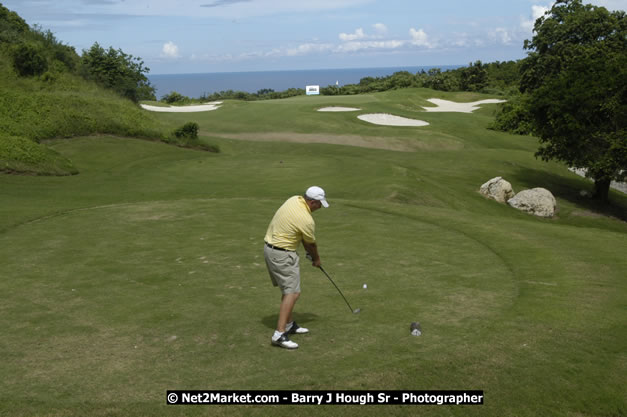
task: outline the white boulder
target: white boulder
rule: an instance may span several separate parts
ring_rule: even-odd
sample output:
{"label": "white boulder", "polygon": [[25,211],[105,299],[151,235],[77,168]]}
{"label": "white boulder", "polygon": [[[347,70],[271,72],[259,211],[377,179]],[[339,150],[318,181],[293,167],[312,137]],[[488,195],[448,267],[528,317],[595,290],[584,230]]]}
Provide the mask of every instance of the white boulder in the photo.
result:
{"label": "white boulder", "polygon": [[501,203],[505,203],[509,200],[515,196],[515,194],[510,183],[499,176],[492,179],[482,185],[480,189],[480,193],[488,198],[495,200]]}
{"label": "white boulder", "polygon": [[535,188],[528,190],[523,190],[507,201],[507,202],[511,207],[542,217],[551,217],[554,215],[556,207],[556,201],[551,192],[543,188]]}

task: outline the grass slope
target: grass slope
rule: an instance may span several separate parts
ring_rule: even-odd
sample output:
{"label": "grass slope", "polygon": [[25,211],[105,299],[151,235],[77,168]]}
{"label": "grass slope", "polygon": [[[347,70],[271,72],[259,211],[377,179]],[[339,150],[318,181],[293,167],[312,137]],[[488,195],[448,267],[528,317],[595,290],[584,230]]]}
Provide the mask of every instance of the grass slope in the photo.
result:
{"label": "grass slope", "polygon": [[41,142],[48,139],[74,137],[84,135],[107,134],[161,141],[181,146],[213,150],[208,144],[203,145],[194,140],[177,138],[173,135],[172,130],[151,113],[143,110],[136,104],[77,76],[61,72],[50,74],[46,77],[18,77],[0,51],[0,171],[45,175],[64,175],[75,174],[79,171],[71,160],[58,155]]}
{"label": "grass slope", "polygon": [[[534,160],[535,140],[485,130],[492,116],[490,105],[471,115],[421,112],[418,107],[432,97],[468,101],[484,97],[468,94],[454,95],[414,89],[364,96],[340,97],[299,97],[282,101],[227,102],[217,112],[158,115],[162,122],[174,126],[191,119],[200,124],[205,140],[220,145],[222,154],[201,153],[157,143],[102,136],[53,141],[50,148],[75,162],[82,175],[67,177],[0,176],[3,203],[0,207],[0,292],[7,295],[0,306],[1,401],[6,415],[250,415],[371,416],[377,415],[612,416],[627,414],[624,386],[626,333],[625,292],[627,224],[613,216],[625,216],[627,198],[612,190],[613,209],[603,212],[577,195],[592,185],[558,165]],[[284,199],[315,183],[326,188],[331,208],[314,213],[323,265],[360,313],[353,316],[322,273],[303,263],[303,294],[296,308],[296,319],[312,333],[295,337],[302,347],[292,353],[269,346],[269,339],[276,321],[279,293],[269,283],[262,255],[262,238],[270,218]],[[469,407],[251,406],[166,407],[165,392],[172,389],[484,389],[486,405]],[[499,174],[510,181],[516,191],[541,185],[556,193],[560,211],[554,219],[540,219],[485,199],[476,192],[482,183]],[[386,112],[430,121],[425,129],[372,126],[355,118],[358,113],[331,114],[314,112],[324,105],[353,105],[365,112]],[[424,333],[420,338],[408,335],[411,321],[421,321]],[[290,136],[303,139],[324,136],[330,143],[286,142]],[[357,137],[378,147],[356,147]],[[402,143],[406,152],[384,149]]]}

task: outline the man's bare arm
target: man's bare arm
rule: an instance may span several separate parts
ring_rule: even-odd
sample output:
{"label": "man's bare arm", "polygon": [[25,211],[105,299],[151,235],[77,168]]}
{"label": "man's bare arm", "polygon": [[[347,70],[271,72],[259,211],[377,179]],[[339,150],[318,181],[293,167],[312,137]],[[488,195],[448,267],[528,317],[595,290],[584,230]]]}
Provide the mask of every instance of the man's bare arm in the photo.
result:
{"label": "man's bare arm", "polygon": [[312,260],[312,266],[316,267],[320,267],[321,263],[319,253],[318,255],[317,244],[315,243],[308,243],[304,241],[302,241],[304,247],[308,254],[311,256]]}

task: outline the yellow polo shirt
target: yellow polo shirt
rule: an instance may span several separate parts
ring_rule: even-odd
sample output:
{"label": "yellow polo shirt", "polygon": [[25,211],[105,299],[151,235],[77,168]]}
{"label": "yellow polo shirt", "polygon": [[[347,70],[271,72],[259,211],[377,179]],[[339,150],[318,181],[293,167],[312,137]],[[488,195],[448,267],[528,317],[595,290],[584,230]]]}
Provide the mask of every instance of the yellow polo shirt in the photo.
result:
{"label": "yellow polo shirt", "polygon": [[311,211],[303,196],[294,196],[290,198],[278,209],[268,227],[264,240],[270,244],[287,250],[296,251],[301,241],[309,243],[315,243],[315,223],[311,214]]}

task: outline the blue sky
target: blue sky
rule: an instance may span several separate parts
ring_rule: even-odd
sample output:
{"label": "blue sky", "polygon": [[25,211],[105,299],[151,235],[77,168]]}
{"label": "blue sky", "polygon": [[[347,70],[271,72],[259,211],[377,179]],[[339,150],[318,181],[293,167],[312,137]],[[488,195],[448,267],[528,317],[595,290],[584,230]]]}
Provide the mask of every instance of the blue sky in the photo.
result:
{"label": "blue sky", "polygon": [[[1,0],[4,6],[16,12],[32,25],[37,24],[52,31],[59,40],[76,48],[79,53],[96,42],[105,47],[121,48],[124,52],[142,58],[153,74],[343,68],[443,65],[463,65],[479,60],[487,62],[524,58],[523,41],[531,38],[533,21],[552,5],[550,0],[235,0]],[[591,0],[587,2],[614,10],[627,10],[627,0]]]}

